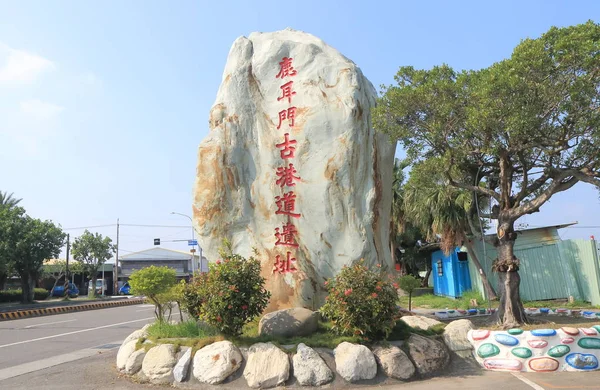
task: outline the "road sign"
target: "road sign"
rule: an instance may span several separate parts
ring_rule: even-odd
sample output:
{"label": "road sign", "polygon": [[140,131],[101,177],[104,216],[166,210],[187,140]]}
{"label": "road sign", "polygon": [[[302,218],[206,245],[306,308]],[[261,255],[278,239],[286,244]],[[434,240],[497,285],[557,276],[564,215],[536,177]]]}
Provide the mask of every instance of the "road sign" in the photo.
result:
{"label": "road sign", "polygon": [[188,240],[188,245],[191,246],[196,246],[198,245],[197,240]]}
{"label": "road sign", "polygon": [[154,245],[160,245],[160,238],[155,238],[154,241]]}
{"label": "road sign", "polygon": [[191,249],[190,251],[191,253],[195,253],[197,251],[195,249]]}

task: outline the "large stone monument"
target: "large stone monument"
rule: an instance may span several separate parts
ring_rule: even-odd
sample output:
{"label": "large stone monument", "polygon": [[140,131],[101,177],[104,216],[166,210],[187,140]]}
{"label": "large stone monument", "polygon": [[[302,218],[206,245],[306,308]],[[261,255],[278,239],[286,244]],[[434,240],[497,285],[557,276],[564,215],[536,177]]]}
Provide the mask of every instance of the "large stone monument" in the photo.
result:
{"label": "large stone monument", "polygon": [[385,271],[393,269],[388,243],[392,172],[395,147],[387,137],[372,130],[370,110],[375,105],[376,91],[354,63],[313,35],[298,31],[288,29],[271,33],[253,33],[234,42],[229,54],[215,103],[210,112],[208,137],[200,143],[193,205],[194,221],[204,253],[210,262],[218,260],[218,251],[224,237],[232,241],[235,253],[250,257],[256,247],[268,289],[273,293],[269,310],[300,306],[315,309],[321,305],[325,296],[324,281],[338,273],[342,267],[362,258],[371,268],[380,264]]}

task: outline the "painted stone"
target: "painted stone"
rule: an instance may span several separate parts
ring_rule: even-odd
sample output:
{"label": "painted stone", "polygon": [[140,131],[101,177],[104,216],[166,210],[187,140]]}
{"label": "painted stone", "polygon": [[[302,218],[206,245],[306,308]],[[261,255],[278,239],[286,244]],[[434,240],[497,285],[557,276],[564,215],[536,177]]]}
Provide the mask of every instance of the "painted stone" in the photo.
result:
{"label": "painted stone", "polygon": [[575,341],[574,338],[570,337],[567,337],[561,340],[562,345],[563,344],[570,344],[574,342]]}
{"label": "painted stone", "polygon": [[550,309],[548,308],[541,308],[539,309],[542,314],[548,314],[550,311]]}
{"label": "painted stone", "polygon": [[532,355],[532,351],[528,348],[522,347],[512,348],[511,352],[514,356],[525,359],[531,357]]}
{"label": "painted stone", "polygon": [[483,343],[478,349],[477,354],[482,358],[487,358],[492,357],[497,355],[501,352],[500,351],[499,347],[493,344],[489,343]]}
{"label": "painted stone", "polygon": [[494,337],[497,342],[503,345],[510,346],[514,346],[518,344],[519,344],[519,340],[516,338],[508,335],[502,334],[496,334]]}
{"label": "painted stone", "polygon": [[516,371],[520,371],[522,367],[522,363],[518,360],[514,359],[499,359],[493,358],[491,359],[485,359],[483,362],[485,368],[492,370],[503,370]]}
{"label": "painted stone", "polygon": [[447,312],[450,314],[454,314],[456,312],[453,310],[448,310]]}
{"label": "painted stone", "polygon": [[528,343],[530,347],[535,348],[545,348],[548,344],[549,343],[545,340],[541,340],[535,339],[537,340],[528,340]]}
{"label": "painted stone", "polygon": [[465,310],[458,309],[457,312],[463,315],[464,315],[468,312]]}
{"label": "painted stone", "polygon": [[509,329],[508,332],[511,335],[519,335],[523,333],[523,330],[518,328],[511,328],[513,329]]}
{"label": "painted stone", "polygon": [[486,309],[479,309],[479,313],[482,314],[486,314]]}
{"label": "painted stone", "polygon": [[565,333],[569,335],[575,336],[579,334],[579,330],[577,328],[571,327],[562,327],[561,330]]}
{"label": "painted stone", "polygon": [[590,349],[600,349],[600,339],[587,337],[585,337],[578,340],[578,344],[581,348]]}
{"label": "painted stone", "polygon": [[580,328],[581,332],[585,335],[588,336],[593,336],[597,335],[597,331],[595,329],[587,328]]}
{"label": "painted stone", "polygon": [[540,358],[536,358],[529,360],[528,364],[530,369],[534,371],[541,372],[547,372],[556,371],[559,366],[559,362],[554,359],[546,357],[542,357]]}
{"label": "painted stone", "polygon": [[572,353],[567,355],[565,359],[568,365],[576,369],[583,370],[593,370],[598,368],[598,361],[597,357],[591,354],[576,353]]}
{"label": "painted stone", "polygon": [[476,341],[483,340],[489,337],[490,333],[490,331],[488,330],[476,330],[472,332],[472,339]]}
{"label": "painted stone", "polygon": [[548,350],[548,355],[555,358],[561,357],[569,353],[570,351],[570,347],[566,345],[558,345],[553,347]]}
{"label": "painted stone", "polygon": [[592,328],[598,332],[600,332],[600,325],[596,325],[592,326]]}
{"label": "painted stone", "polygon": [[473,315],[477,314],[478,310],[476,309],[469,309],[468,312],[469,315]]}
{"label": "painted stone", "polygon": [[583,311],[582,314],[583,317],[588,318],[595,318],[595,315],[596,313],[592,311]]}
{"label": "painted stone", "polygon": [[531,333],[533,336],[542,337],[548,337],[553,336],[557,334],[556,330],[552,329],[535,329],[537,330],[532,330]]}

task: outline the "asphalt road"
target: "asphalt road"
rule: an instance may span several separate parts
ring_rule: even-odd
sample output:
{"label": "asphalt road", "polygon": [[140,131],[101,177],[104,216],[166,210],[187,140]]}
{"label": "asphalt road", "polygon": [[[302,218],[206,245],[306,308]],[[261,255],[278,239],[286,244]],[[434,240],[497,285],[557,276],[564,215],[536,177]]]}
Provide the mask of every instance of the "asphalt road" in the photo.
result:
{"label": "asphalt road", "polygon": [[153,320],[154,310],[152,305],[134,305],[128,306],[16,320],[0,322],[0,382],[5,379],[61,363],[81,359],[116,347],[132,332]]}

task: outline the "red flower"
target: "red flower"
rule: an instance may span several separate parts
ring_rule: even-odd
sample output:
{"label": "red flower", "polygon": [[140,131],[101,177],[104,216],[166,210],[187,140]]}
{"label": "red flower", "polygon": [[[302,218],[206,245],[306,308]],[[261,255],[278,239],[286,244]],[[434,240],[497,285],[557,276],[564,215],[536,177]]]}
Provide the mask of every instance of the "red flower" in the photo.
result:
{"label": "red flower", "polygon": [[346,295],[344,296],[349,296],[352,292],[352,288],[348,289],[346,289],[344,293]]}
{"label": "red flower", "polygon": [[327,281],[325,281],[324,284],[326,286],[330,283]]}
{"label": "red flower", "polygon": [[376,290],[381,291],[382,290],[381,286],[376,286]]}
{"label": "red flower", "polygon": [[216,322],[221,322],[222,320],[221,316],[217,316],[216,320],[218,321]]}
{"label": "red flower", "polygon": [[377,298],[378,294],[376,293],[372,293],[371,296],[373,298]]}
{"label": "red flower", "polygon": [[397,289],[399,288],[399,287],[398,283],[393,283],[393,287]]}
{"label": "red flower", "polygon": [[243,305],[241,308],[243,309],[241,310],[247,310],[248,308],[248,306],[247,305]]}
{"label": "red flower", "polygon": [[221,260],[217,260],[216,263],[217,265],[221,264]]}
{"label": "red flower", "polygon": [[381,264],[379,264],[375,265],[379,268],[381,268]]}
{"label": "red flower", "polygon": [[232,309],[232,305],[228,305],[228,309]]}

